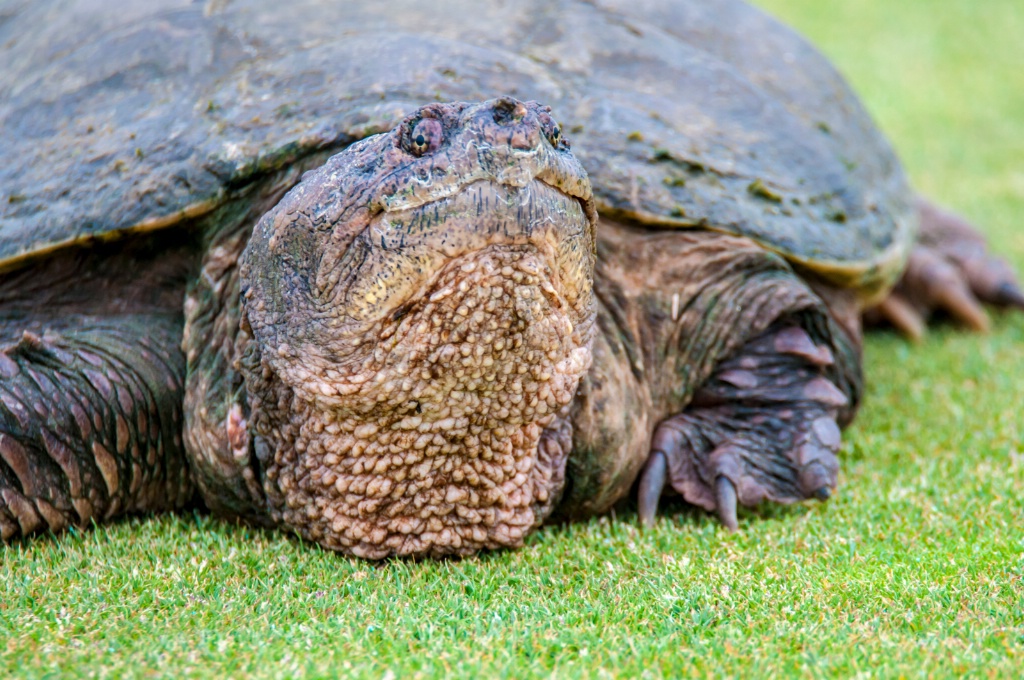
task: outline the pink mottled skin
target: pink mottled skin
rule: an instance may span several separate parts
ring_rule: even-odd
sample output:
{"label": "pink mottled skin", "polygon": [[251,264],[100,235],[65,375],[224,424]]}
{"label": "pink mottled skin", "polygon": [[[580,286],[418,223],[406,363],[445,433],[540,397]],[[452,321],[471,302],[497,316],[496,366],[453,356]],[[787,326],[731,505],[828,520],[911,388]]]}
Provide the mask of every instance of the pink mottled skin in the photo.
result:
{"label": "pink mottled skin", "polygon": [[250,336],[242,361],[254,444],[265,469],[265,489],[272,518],[329,547],[364,556],[469,554],[482,548],[514,547],[551,512],[568,452],[567,413],[579,381],[589,367],[595,311],[592,289],[595,214],[586,177],[543,107],[507,99],[480,105],[440,105],[422,109],[392,133],[364,141],[311,174],[258,224],[242,263],[243,327]]}

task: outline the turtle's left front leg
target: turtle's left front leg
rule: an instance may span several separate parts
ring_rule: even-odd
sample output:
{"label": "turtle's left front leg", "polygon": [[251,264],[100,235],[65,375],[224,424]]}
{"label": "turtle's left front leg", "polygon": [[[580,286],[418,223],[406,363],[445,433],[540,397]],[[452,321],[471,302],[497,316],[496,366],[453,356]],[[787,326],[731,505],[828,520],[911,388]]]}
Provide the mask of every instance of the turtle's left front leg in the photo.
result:
{"label": "turtle's left front leg", "polygon": [[600,334],[593,347],[594,361],[574,404],[574,450],[570,458],[564,515],[576,517],[609,509],[639,478],[640,514],[645,524],[653,521],[662,492],[668,485],[692,504],[717,512],[727,526],[736,528],[736,504],[753,505],[765,500],[782,503],[829,496],[837,483],[839,430],[852,419],[861,390],[858,308],[855,294],[801,279],[782,259],[747,239],[698,231],[648,232],[605,220],[600,231],[598,274],[595,278]]}
{"label": "turtle's left front leg", "polygon": [[639,514],[644,525],[652,525],[666,481],[689,502],[717,513],[723,524],[733,531],[737,528],[737,503],[752,507],[766,500],[786,504],[811,498],[828,499],[837,485],[840,411],[850,403],[847,397],[827,375],[835,362],[832,352],[824,345],[816,344],[805,330],[791,321],[782,321],[746,343],[738,353],[719,364],[711,378],[702,385],[684,411],[662,422],[655,431],[650,455],[639,484]]}

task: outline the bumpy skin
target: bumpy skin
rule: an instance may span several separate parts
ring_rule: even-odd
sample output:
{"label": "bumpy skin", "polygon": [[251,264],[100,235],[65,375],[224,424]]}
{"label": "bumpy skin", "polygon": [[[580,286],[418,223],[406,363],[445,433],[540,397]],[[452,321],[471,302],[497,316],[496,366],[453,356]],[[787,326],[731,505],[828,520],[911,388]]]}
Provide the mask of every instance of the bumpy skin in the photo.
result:
{"label": "bumpy skin", "polygon": [[[825,498],[836,485],[838,429],[852,418],[860,396],[860,311],[894,283],[911,247],[916,213],[898,162],[839,76],[798,37],[738,0],[465,3],[392,0],[367,3],[162,0],[123,8],[105,4],[45,0],[11,4],[0,24],[0,334],[0,534],[4,538],[112,517],[121,512],[181,507],[196,487],[207,505],[221,515],[287,528],[331,548],[364,556],[465,554],[484,548],[515,546],[551,513],[570,518],[601,512],[626,497],[639,477],[641,517],[650,522],[666,485],[735,528],[737,505]],[[478,101],[503,94],[553,103],[576,144],[573,157],[547,109],[509,98],[473,105],[430,102]],[[900,291],[943,291],[928,267],[910,269]],[[949,256],[963,235],[923,245]],[[957,266],[969,274],[986,269],[981,255]]]}
{"label": "bumpy skin", "polygon": [[256,227],[241,264],[242,328],[248,337],[241,359],[253,447],[263,474],[268,510],[273,519],[326,546],[363,556],[464,554],[487,548],[515,546],[548,515],[559,497],[571,433],[566,411],[589,364],[593,325],[594,208],[586,175],[571,153],[546,108],[504,99],[477,105],[433,105],[420,110],[391,133],[357,143],[305,177]]}

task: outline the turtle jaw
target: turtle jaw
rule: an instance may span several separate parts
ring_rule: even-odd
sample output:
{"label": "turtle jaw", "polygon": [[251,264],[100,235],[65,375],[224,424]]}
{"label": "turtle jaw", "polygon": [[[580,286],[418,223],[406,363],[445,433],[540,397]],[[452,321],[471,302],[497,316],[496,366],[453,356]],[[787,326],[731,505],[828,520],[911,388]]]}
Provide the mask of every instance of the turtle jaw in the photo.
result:
{"label": "turtle jaw", "polygon": [[450,262],[496,246],[525,248],[536,253],[538,267],[547,268],[551,286],[560,288],[570,306],[585,306],[591,295],[595,250],[594,217],[589,216],[590,202],[569,194],[537,178],[523,187],[485,180],[471,183],[458,194],[411,208],[381,213],[347,248],[336,262],[325,261],[315,274],[323,303],[343,311],[345,321],[338,326],[341,332],[359,336],[367,334],[367,326],[386,318],[400,319],[431,295],[439,272]]}
{"label": "turtle jaw", "polygon": [[484,548],[513,547],[548,514],[557,499],[569,446],[567,409],[589,364],[595,313],[593,292],[594,224],[586,202],[536,178],[523,187],[491,181],[474,182],[453,196],[407,209],[382,213],[331,263],[321,256],[303,284],[291,286],[292,292],[319,291],[313,315],[294,315],[269,335],[256,295],[242,300],[254,342],[244,369],[256,452],[261,461],[271,515],[281,523],[329,548],[362,556],[468,554]]}

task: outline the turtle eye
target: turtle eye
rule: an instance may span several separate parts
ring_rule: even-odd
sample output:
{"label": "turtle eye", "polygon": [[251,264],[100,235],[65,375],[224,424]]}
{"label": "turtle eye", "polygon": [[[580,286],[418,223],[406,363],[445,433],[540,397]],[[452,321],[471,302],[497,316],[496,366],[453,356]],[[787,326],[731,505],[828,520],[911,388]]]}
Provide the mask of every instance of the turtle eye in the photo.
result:
{"label": "turtle eye", "polygon": [[563,137],[560,125],[555,122],[547,112],[543,112],[540,116],[541,125],[545,135],[552,146],[556,149],[563,149],[568,148],[568,141]]}
{"label": "turtle eye", "polygon": [[548,138],[552,145],[557,148],[561,140],[561,130],[559,125],[555,124],[554,125],[548,134]]}
{"label": "turtle eye", "polygon": [[434,152],[440,147],[443,137],[443,130],[440,121],[432,118],[423,118],[413,127],[406,141],[406,150],[411,154],[418,157]]}

